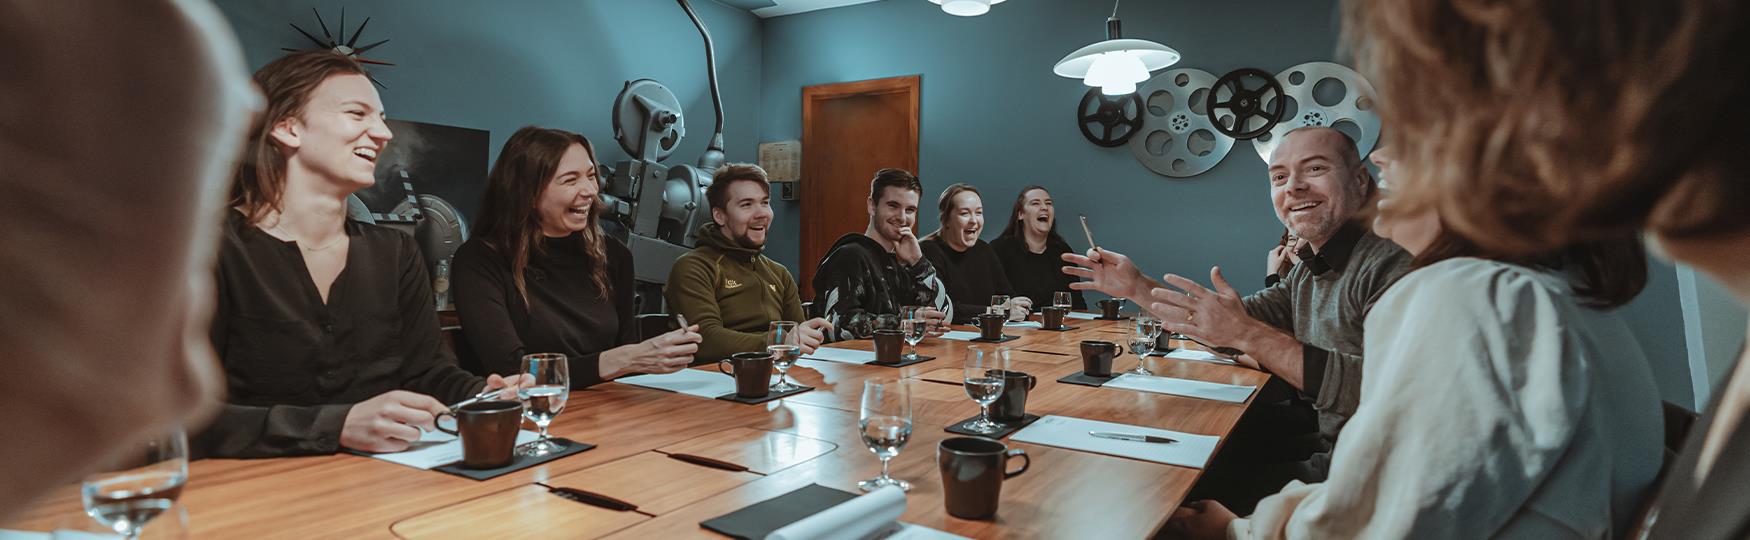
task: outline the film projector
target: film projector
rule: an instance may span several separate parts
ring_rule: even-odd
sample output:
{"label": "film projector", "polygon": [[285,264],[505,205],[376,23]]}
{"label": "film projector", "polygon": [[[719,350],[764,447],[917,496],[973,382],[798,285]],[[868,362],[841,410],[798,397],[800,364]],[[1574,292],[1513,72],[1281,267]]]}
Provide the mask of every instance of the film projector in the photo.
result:
{"label": "film projector", "polygon": [[713,173],[724,163],[722,106],[718,87],[712,42],[709,34],[686,0],[676,0],[699,30],[704,42],[710,91],[715,115],[715,131],[705,151],[693,165],[663,163],[674,153],[685,133],[685,116],[675,95],[663,85],[651,79],[629,80],[615,99],[612,114],[615,140],[630,158],[604,168],[600,205],[606,209],[603,217],[625,228],[624,234],[614,234],[623,239],[633,255],[639,313],[660,311],[661,290],[675,261],[695,246],[697,228],[711,218],[703,190],[710,185]]}
{"label": "film projector", "polygon": [[1248,140],[1265,163],[1282,136],[1293,129],[1310,126],[1331,126],[1345,131],[1356,139],[1358,152],[1365,157],[1377,143],[1381,122],[1373,110],[1374,88],[1358,72],[1341,65],[1328,62],[1307,62],[1273,74],[1254,68],[1240,68],[1219,77],[1199,69],[1185,68],[1163,71],[1140,85],[1135,95],[1101,96],[1097,88],[1086,93],[1077,108],[1077,125],[1088,142],[1104,147],[1129,146],[1134,157],[1148,169],[1163,176],[1178,178],[1195,176],[1208,171],[1225,158],[1237,141]]}

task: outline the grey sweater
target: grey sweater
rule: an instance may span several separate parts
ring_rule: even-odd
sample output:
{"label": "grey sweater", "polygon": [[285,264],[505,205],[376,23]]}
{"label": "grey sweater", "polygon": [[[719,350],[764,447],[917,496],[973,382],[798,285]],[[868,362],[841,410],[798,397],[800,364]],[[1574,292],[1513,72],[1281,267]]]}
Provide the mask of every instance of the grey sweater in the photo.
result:
{"label": "grey sweater", "polygon": [[[1318,411],[1321,435],[1328,447],[1333,446],[1340,430],[1355,411],[1360,397],[1363,354],[1363,323],[1367,313],[1388,288],[1409,270],[1411,255],[1398,246],[1369,232],[1361,223],[1347,223],[1315,255],[1290,269],[1277,284],[1242,299],[1249,316],[1294,335],[1304,346],[1304,387],[1302,393]],[[1321,477],[1328,470],[1329,452],[1313,456],[1311,465]]]}

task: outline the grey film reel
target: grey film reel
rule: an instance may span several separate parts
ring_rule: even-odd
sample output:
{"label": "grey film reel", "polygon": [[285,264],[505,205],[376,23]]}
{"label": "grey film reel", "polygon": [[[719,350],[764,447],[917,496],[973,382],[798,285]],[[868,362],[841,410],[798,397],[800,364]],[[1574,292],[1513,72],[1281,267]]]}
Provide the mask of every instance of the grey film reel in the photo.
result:
{"label": "grey film reel", "polygon": [[1281,121],[1266,134],[1251,141],[1261,158],[1267,164],[1282,135],[1294,129],[1306,126],[1330,126],[1346,132],[1356,140],[1359,153],[1364,159],[1377,143],[1381,127],[1380,120],[1374,108],[1375,92],[1371,84],[1357,72],[1345,66],[1328,62],[1309,62],[1289,68],[1275,75],[1288,101]]}
{"label": "grey film reel", "polygon": [[1128,143],[1136,159],[1157,174],[1170,177],[1188,177],[1198,175],[1211,169],[1229,153],[1235,140],[1216,131],[1205,111],[1205,96],[1217,78],[1213,74],[1193,68],[1182,68],[1162,72],[1140,86],[1138,91],[1144,102],[1142,128]]}

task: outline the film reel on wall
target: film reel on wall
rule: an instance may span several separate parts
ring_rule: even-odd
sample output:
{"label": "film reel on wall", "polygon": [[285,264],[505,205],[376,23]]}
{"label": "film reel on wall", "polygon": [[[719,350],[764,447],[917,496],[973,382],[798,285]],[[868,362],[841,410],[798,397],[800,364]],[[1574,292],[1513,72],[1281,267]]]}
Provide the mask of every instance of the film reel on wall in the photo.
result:
{"label": "film reel on wall", "polygon": [[1219,132],[1209,119],[1205,110],[1206,96],[1216,79],[1215,75],[1193,68],[1182,68],[1163,72],[1141,85],[1137,91],[1143,102],[1142,127],[1128,143],[1135,158],[1153,172],[1167,177],[1191,177],[1210,170],[1230,152],[1235,140]]}
{"label": "film reel on wall", "polygon": [[1282,119],[1269,132],[1251,141],[1261,159],[1268,163],[1271,154],[1284,134],[1296,128],[1308,126],[1329,126],[1344,131],[1356,140],[1359,153],[1365,157],[1378,141],[1381,125],[1373,104],[1376,94],[1370,83],[1358,73],[1345,66],[1329,62],[1309,62],[1291,67],[1277,74],[1276,78],[1283,89],[1286,102]]}

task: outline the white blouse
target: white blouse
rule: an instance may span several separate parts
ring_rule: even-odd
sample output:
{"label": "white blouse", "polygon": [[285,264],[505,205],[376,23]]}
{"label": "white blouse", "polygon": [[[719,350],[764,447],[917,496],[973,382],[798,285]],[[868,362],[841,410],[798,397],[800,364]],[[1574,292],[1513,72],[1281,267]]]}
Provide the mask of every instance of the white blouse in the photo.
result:
{"label": "white blouse", "polygon": [[1231,538],[1609,538],[1622,535],[1658,473],[1662,457],[1662,421],[1660,399],[1641,349],[1618,316],[1581,305],[1562,275],[1488,260],[1459,257],[1410,272],[1383,296],[1365,320],[1366,354],[1360,406],[1335,446],[1330,477],[1320,484],[1290,483],[1283,491],[1264,500],[1249,519],[1235,520],[1228,530]]}

